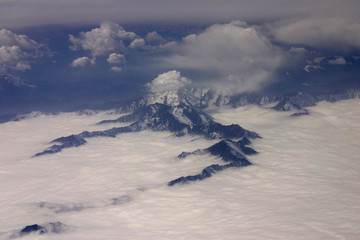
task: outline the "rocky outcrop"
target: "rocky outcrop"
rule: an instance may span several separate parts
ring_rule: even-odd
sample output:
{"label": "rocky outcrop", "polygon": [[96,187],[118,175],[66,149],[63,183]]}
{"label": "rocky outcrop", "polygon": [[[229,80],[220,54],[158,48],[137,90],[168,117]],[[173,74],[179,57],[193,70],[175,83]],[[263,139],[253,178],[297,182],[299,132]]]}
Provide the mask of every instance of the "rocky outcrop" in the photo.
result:
{"label": "rocky outcrop", "polygon": [[199,149],[193,152],[188,153],[184,152],[179,155],[178,158],[184,158],[190,155],[209,154],[219,157],[228,164],[221,165],[219,164],[214,164],[207,167],[200,173],[195,175],[183,176],[169,182],[167,186],[172,186],[176,184],[184,184],[189,182],[194,181],[202,180],[209,177],[218,172],[229,168],[236,167],[236,168],[248,166],[252,164],[244,155],[252,155],[257,153],[255,150],[247,146],[251,143],[245,136],[244,138],[238,141],[228,140],[230,139],[223,140],[203,150]]}
{"label": "rocky outcrop", "polygon": [[58,234],[64,232],[68,227],[68,226],[60,222],[51,222],[40,225],[36,224],[26,226],[22,229],[16,233],[11,236],[10,239],[18,238],[23,237],[27,235],[33,234],[35,235],[54,234]]}

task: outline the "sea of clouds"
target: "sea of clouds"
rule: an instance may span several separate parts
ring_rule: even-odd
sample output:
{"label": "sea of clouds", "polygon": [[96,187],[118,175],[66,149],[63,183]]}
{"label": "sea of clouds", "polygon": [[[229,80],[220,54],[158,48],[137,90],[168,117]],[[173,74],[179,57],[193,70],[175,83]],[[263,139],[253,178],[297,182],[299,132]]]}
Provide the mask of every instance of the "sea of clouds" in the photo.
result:
{"label": "sea of clouds", "polygon": [[59,137],[77,133],[87,130],[102,130],[123,124],[94,125],[103,119],[114,119],[120,116],[112,112],[64,113],[53,115],[38,114],[20,121],[0,124],[0,239],[8,239],[27,225],[60,222],[66,225],[62,232],[42,235],[25,235],[21,239],[324,239],[357,239],[360,233],[360,166],[358,157],[360,153],[358,138],[360,134],[360,99],[354,99],[335,103],[320,102],[317,106],[309,108],[310,116],[289,117],[289,113],[279,112],[255,106],[247,106],[234,109],[219,109],[212,112],[215,120],[225,124],[238,123],[244,128],[258,132],[264,138],[254,140],[252,146],[259,154],[248,158],[254,165],[243,168],[230,168],[202,181],[168,187],[168,182],[180,176],[198,174],[204,167],[222,161],[210,155],[192,156],[181,160],[175,157],[183,151],[191,151],[208,147],[216,142],[202,139],[195,136],[174,137],[170,132],[146,132],[121,134],[114,138],[91,138],[86,145],[64,150],[60,153],[33,158],[34,154],[50,146],[49,141]]}

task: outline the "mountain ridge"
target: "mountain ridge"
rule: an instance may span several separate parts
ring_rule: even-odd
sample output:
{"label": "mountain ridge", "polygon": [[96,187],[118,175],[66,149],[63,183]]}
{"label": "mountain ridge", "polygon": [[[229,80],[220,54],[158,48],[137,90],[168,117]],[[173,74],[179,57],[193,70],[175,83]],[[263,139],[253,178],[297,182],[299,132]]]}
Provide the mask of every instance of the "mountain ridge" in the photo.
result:
{"label": "mountain ridge", "polygon": [[160,103],[172,106],[176,106],[180,104],[184,104],[193,107],[193,108],[203,110],[209,108],[214,108],[226,106],[229,106],[234,108],[251,104],[261,106],[266,106],[270,104],[275,104],[272,109],[279,111],[297,111],[299,114],[293,116],[298,116],[306,114],[305,107],[315,106],[318,102],[323,101],[335,102],[337,101],[355,98],[360,98],[360,89],[355,88],[353,89],[340,90],[336,92],[332,92],[327,94],[321,93],[310,93],[298,91],[281,95],[275,95],[263,94],[259,92],[249,92],[240,94],[230,95],[213,89],[205,88],[182,88],[182,89],[157,93],[150,93],[137,100],[133,101],[129,104],[124,105],[117,108],[117,112],[125,113],[133,111],[144,106],[156,103]]}
{"label": "mountain ridge", "polygon": [[190,155],[209,154],[221,158],[226,164],[221,165],[219,164],[214,164],[207,167],[203,169],[201,173],[194,175],[183,176],[173,180],[168,183],[168,186],[173,186],[176,184],[185,184],[194,181],[203,180],[209,177],[218,172],[226,169],[235,167],[236,168],[245,167],[253,164],[244,156],[247,155],[253,155],[258,153],[255,150],[245,145],[251,144],[250,140],[246,136],[240,140],[235,141],[228,139],[223,140],[207,148],[202,150],[198,149],[193,152],[183,152],[177,157],[181,159],[187,157]]}
{"label": "mountain ridge", "polygon": [[34,155],[36,157],[47,154],[57,153],[66,148],[77,147],[86,144],[86,138],[99,137],[116,137],[118,134],[130,132],[138,132],[149,129],[155,131],[170,131],[176,136],[180,137],[186,134],[198,135],[208,139],[223,139],[228,138],[233,139],[245,137],[253,138],[257,138],[261,137],[257,133],[243,129],[242,127],[236,124],[227,125],[223,125],[214,121],[211,117],[204,112],[194,109],[191,107],[184,104],[174,107],[164,104],[156,103],[141,108],[127,115],[121,117],[115,120],[106,120],[99,123],[100,124],[105,124],[111,122],[134,122],[129,125],[124,127],[115,127],[102,131],[85,131],[80,133],[58,138],[49,143],[56,143],[45,150]]}

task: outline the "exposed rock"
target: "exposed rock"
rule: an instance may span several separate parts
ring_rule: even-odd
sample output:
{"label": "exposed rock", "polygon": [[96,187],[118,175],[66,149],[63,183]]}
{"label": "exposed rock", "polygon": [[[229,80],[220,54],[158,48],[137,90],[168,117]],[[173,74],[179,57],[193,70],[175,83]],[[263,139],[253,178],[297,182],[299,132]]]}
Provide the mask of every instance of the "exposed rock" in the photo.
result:
{"label": "exposed rock", "polygon": [[290,117],[296,117],[305,115],[309,115],[309,114],[308,110],[304,109],[300,111],[292,114],[291,113]]}
{"label": "exposed rock", "polygon": [[35,225],[29,225],[22,229],[20,232],[21,235],[25,235],[32,232],[38,232],[40,234],[46,233],[47,232],[45,228],[44,227],[37,224],[33,224]]}
{"label": "exposed rock", "polygon": [[33,234],[41,235],[46,234],[50,234],[54,233],[57,234],[67,230],[68,226],[60,222],[51,222],[44,224],[40,225],[36,224],[26,226],[18,232],[14,234],[10,237],[11,239],[16,238],[22,237],[26,235]]}
{"label": "exposed rock", "polygon": [[218,172],[226,169],[232,167],[243,167],[251,164],[250,162],[246,165],[241,165],[241,164],[237,162],[233,162],[225,165],[214,164],[207,167],[199,174],[195,175],[190,175],[185,177],[183,176],[177,179],[173,180],[168,183],[168,186],[172,186],[176,184],[183,184],[193,181],[203,180],[210,177],[214,174]]}
{"label": "exposed rock", "polygon": [[188,134],[199,135],[209,139],[222,139],[226,138],[233,139],[245,137],[252,138],[259,138],[259,134],[244,129],[236,124],[226,126],[216,122],[207,114],[184,104],[181,104],[175,107],[157,103],[143,107],[130,114],[121,117],[115,120],[109,120],[100,122],[99,124],[104,124],[110,122],[134,122],[126,127],[116,127],[103,131],[85,131],[79,134],[59,138],[52,141],[51,143],[63,143],[61,144],[55,144],[44,151],[36,154],[35,156],[60,152],[63,148],[77,147],[86,143],[85,138],[98,137],[117,137],[115,136],[121,133],[132,132],[137,132],[149,129],[155,131],[168,131],[172,132],[177,136],[181,136]]}
{"label": "exposed rock", "polygon": [[253,164],[243,155],[252,155],[257,153],[254,149],[244,146],[250,144],[248,139],[245,137],[237,142],[227,139],[219,142],[206,149],[202,150],[199,149],[193,152],[184,152],[179,155],[178,158],[184,158],[190,155],[195,155],[209,153],[212,155],[220,157],[223,161],[231,163],[223,165],[214,164],[205,168],[201,173],[195,175],[183,176],[169,182],[168,185],[172,186],[176,184],[183,184],[192,181],[202,180],[206,178],[210,177],[217,172],[224,170],[231,167],[243,167]]}
{"label": "exposed rock", "polygon": [[312,96],[311,95],[299,92],[300,93],[298,93],[294,95],[285,95],[282,99],[277,105],[272,108],[279,111],[286,111],[299,110],[303,108],[304,107],[315,106],[317,102],[317,98]]}

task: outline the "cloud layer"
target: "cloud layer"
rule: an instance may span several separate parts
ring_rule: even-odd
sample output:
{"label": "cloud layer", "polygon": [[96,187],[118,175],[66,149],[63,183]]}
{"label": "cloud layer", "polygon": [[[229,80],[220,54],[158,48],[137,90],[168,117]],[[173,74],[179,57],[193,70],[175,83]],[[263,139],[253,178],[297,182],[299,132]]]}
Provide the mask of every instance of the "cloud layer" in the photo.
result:
{"label": "cloud layer", "polygon": [[260,20],[283,19],[292,16],[358,16],[359,1],[355,0],[301,0],[303,1],[296,0],[292,1],[284,0],[245,0],[241,1],[233,0],[219,0],[197,1],[187,0],[179,1],[157,0],[139,0],[135,1],[127,0],[104,0],[100,2],[96,0],[52,0],[51,2],[44,0],[35,0],[31,1],[25,0],[2,0],[0,4],[0,22],[3,27],[22,27],[49,24],[97,24],[102,21],[131,22],[209,22],[230,21],[234,19],[240,19],[248,21]]}
{"label": "cloud layer", "polygon": [[0,124],[0,159],[1,179],[0,183],[1,195],[0,199],[1,239],[15,239],[7,236],[27,225],[59,221],[70,227],[69,231],[50,235],[29,235],[19,239],[51,239],[74,240],[104,239],[108,240],[129,239],[195,239],[204,240],[233,239],[255,239],[259,240],[280,239],[302,240],[307,239],[358,239],[360,218],[359,211],[360,204],[359,157],[360,114],[359,98],[333,103],[323,102],[309,109],[310,115],[298,118],[289,118],[288,114],[262,108],[248,106],[234,109],[219,109],[213,117],[223,124],[235,123],[259,133],[264,138],[253,141],[259,154],[251,157],[254,166],[223,171],[206,180],[168,188],[167,182],[175,177],[197,173],[210,164],[220,164],[219,159],[206,155],[194,155],[184,159],[175,158],[183,151],[189,152],[208,147],[217,142],[191,136],[173,137],[172,133],[145,131],[141,133],[121,134],[114,138],[95,137],[89,139],[86,145],[66,150],[60,153],[38,158],[30,158],[33,154],[49,145],[49,140],[87,130],[94,131],[123,126],[123,122],[100,126],[95,123],[105,119],[115,119],[121,116],[115,113],[91,112],[87,114],[65,113],[50,115],[41,114],[19,121]]}
{"label": "cloud layer", "polygon": [[282,51],[271,43],[267,38],[257,31],[256,27],[247,25],[246,23],[238,21],[234,21],[227,24],[216,24],[211,26],[201,33],[197,35],[193,34],[186,37],[182,43],[176,48],[176,53],[163,59],[163,62],[171,67],[194,70],[212,73],[214,74],[212,85],[221,89],[233,92],[240,92],[256,90],[271,79],[273,72],[277,70],[283,62],[284,57]]}
{"label": "cloud layer", "polygon": [[284,21],[273,25],[271,30],[275,40],[288,44],[298,44],[320,49],[323,49],[341,52],[349,52],[355,50],[360,51],[360,22],[355,19],[334,17],[326,18],[307,18]]}

